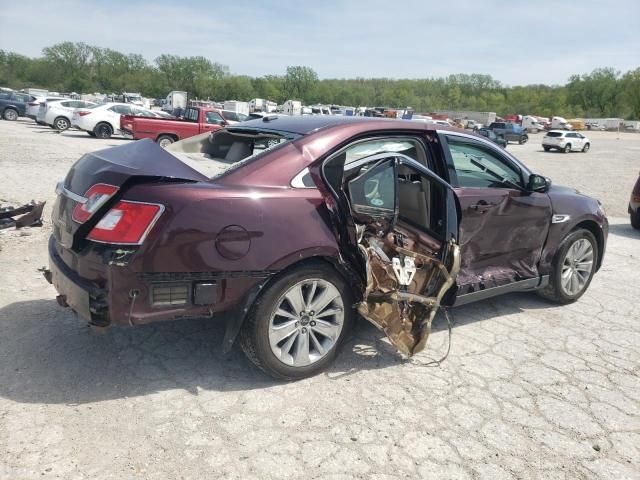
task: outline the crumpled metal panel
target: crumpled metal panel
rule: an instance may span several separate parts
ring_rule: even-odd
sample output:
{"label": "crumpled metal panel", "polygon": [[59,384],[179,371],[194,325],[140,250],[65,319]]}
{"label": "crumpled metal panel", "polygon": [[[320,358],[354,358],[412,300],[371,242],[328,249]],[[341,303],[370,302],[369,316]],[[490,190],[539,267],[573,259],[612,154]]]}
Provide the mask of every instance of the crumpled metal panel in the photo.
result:
{"label": "crumpled metal panel", "polygon": [[[451,244],[451,270],[447,269],[441,262],[430,256],[407,249],[404,245],[420,250],[420,245],[405,240],[402,246],[396,246],[397,240],[390,241],[391,236],[399,234],[397,230],[382,239],[372,235],[365,235],[358,246],[366,260],[367,270],[367,284],[363,299],[358,305],[358,312],[386,334],[392,344],[401,352],[409,356],[419,352],[425,348],[431,328],[431,323],[439,306],[443,295],[453,283],[460,265],[458,245]],[[392,267],[392,257],[412,257],[416,264],[417,270],[410,285],[402,287]]]}

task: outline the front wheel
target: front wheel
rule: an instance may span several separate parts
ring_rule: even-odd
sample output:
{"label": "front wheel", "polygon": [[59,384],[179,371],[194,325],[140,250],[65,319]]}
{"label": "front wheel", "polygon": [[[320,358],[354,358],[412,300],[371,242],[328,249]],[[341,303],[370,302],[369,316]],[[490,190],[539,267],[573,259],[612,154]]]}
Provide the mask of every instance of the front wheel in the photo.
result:
{"label": "front wheel", "polygon": [[637,211],[630,213],[630,220],[631,226],[635,229],[640,230],[640,209],[637,210]]}
{"label": "front wheel", "polygon": [[583,148],[582,151],[583,153],[587,153],[588,152],[590,148],[590,144],[588,143],[586,143]]}
{"label": "front wheel", "polygon": [[326,264],[318,263],[297,268],[283,275],[272,283],[251,309],[244,323],[240,336],[241,347],[249,359],[258,367],[274,378],[290,380],[312,376],[325,368],[333,361],[353,321],[354,313],[352,308],[353,300],[349,286],[335,270]]}
{"label": "front wheel", "polygon": [[95,138],[96,136],[95,132],[91,131],[87,131],[87,134],[92,137]]}
{"label": "front wheel", "polygon": [[546,152],[550,151],[550,147],[544,146],[543,147],[544,151]]}
{"label": "front wheel", "polygon": [[564,153],[570,153],[571,151],[571,144],[566,144],[563,150]]}
{"label": "front wheel", "polygon": [[529,136],[525,135],[521,137],[520,138],[518,143],[522,145],[523,144],[524,144],[528,141],[528,137]]}
{"label": "front wheel", "polygon": [[548,286],[537,292],[543,297],[554,302],[562,304],[572,303],[582,296],[587,289],[594,275],[598,258],[597,242],[593,234],[585,229],[579,229],[570,233],[562,242],[554,258]]}

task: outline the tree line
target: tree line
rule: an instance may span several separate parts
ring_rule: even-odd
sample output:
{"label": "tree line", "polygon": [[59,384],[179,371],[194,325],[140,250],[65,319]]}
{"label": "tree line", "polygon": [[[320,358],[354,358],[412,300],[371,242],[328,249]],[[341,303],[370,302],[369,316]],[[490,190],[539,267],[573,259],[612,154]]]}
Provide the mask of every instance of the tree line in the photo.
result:
{"label": "tree line", "polygon": [[281,103],[288,99],[296,99],[308,104],[316,103],[361,106],[413,107],[418,112],[449,110],[495,111],[499,114],[518,113],[546,116],[558,115],[566,117],[620,117],[628,119],[640,119],[640,68],[623,73],[611,68],[598,68],[589,73],[572,75],[565,85],[546,85],[506,86],[489,75],[477,74],[456,74],[441,78],[409,79],[369,78],[339,79],[319,79],[315,71],[308,66],[289,66],[283,75],[269,75],[254,77],[232,74],[227,66],[200,56],[186,57],[162,54],[151,64],[140,54],[128,54],[83,43],[63,42],[44,48],[40,57],[33,58],[0,49],[0,85],[18,89],[30,87],[45,88],[51,91],[87,93],[98,92],[105,93],[138,92],[147,97],[164,98],[170,90],[185,90],[193,98],[218,100],[264,98]]}

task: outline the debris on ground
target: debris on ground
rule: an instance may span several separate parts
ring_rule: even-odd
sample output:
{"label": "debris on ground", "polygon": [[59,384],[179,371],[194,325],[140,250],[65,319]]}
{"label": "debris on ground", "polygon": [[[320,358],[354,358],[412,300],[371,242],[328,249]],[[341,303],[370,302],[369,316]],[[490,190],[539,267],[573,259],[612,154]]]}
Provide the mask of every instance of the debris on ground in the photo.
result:
{"label": "debris on ground", "polygon": [[44,206],[46,202],[36,202],[33,200],[29,203],[18,207],[4,206],[0,206],[0,229],[5,229],[14,227],[18,229],[25,227],[37,227],[42,226],[42,214]]}

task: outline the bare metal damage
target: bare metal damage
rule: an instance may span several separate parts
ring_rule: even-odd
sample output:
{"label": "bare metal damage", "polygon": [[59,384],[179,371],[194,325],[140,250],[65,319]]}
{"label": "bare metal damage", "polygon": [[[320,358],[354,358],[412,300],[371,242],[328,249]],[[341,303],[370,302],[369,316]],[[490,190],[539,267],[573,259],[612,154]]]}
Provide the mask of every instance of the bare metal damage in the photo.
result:
{"label": "bare metal damage", "polygon": [[366,274],[367,282],[362,301],[357,306],[358,312],[386,334],[393,345],[401,352],[410,356],[419,352],[425,348],[431,329],[432,322],[444,295],[453,284],[460,269],[460,257],[458,245],[452,240],[449,245],[449,257],[446,261],[448,267],[424,247],[420,250],[419,244],[412,239],[410,233],[403,232],[397,227],[390,233],[384,236],[368,233],[364,227],[359,226],[359,248],[366,261]]}

